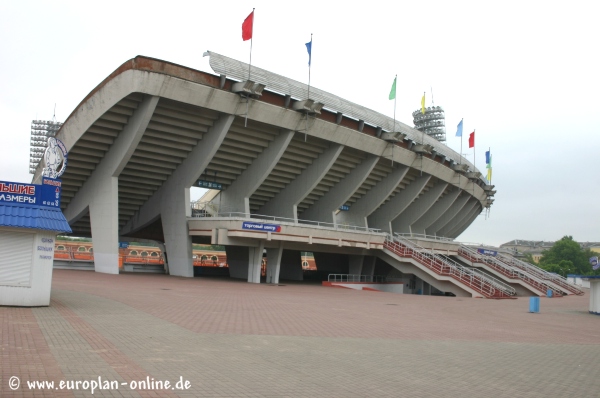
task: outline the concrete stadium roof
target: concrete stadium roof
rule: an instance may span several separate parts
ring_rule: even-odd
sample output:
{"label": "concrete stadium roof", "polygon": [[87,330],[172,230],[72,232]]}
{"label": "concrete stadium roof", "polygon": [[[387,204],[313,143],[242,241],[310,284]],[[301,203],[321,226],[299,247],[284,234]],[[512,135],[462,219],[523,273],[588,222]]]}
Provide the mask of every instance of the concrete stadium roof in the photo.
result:
{"label": "concrete stadium roof", "polygon": [[[406,134],[408,139],[412,140],[416,143],[432,145],[436,152],[457,163],[467,164],[470,170],[478,171],[472,163],[450,148],[433,138],[397,120],[394,125],[394,119],[372,110],[312,86],[310,86],[310,98],[324,104],[324,108],[334,112],[339,112],[349,117],[363,121],[375,127],[380,127],[383,131],[390,132],[398,131]],[[208,50],[204,55],[210,57],[210,66],[215,72],[240,81],[248,80],[248,73],[250,69],[251,80],[265,85],[267,90],[274,91],[298,100],[306,99],[308,88],[306,84],[297,81],[254,66],[249,68],[249,64],[222,55]]]}
{"label": "concrete stadium roof", "polygon": [[[69,164],[62,178],[62,207],[75,235],[89,236],[91,231],[90,212],[97,212],[99,219],[117,210],[119,235],[161,239],[162,232],[148,232],[152,225],[160,227],[161,211],[156,207],[172,190],[194,186],[199,179],[230,187],[248,179],[250,167],[269,159],[272,148],[280,146],[277,161],[250,192],[247,199],[250,212],[264,214],[287,187],[302,180],[320,161],[329,160],[316,183],[300,187],[305,191],[296,204],[298,216],[315,217],[324,201],[331,199],[330,191],[339,191],[343,182],[348,193],[344,203],[371,215],[374,224],[382,224],[393,206],[398,226],[417,225],[425,231],[425,221],[410,218],[416,209],[424,213],[435,203],[440,213],[435,221],[427,221],[440,235],[456,236],[470,224],[485,206],[487,199],[482,179],[469,179],[454,170],[448,159],[466,164],[466,160],[444,145],[425,135],[425,140],[436,149],[434,155],[416,153],[409,139],[391,144],[377,137],[378,127],[392,132],[392,119],[317,89],[313,93],[328,106],[318,115],[308,116],[290,108],[303,88],[301,84],[257,68],[252,70],[267,86],[259,99],[243,97],[230,91],[236,81],[160,60],[139,56],[124,63],[88,94],[66,120],[57,135],[69,150]],[[222,66],[212,66],[238,80],[244,78],[239,69],[246,65],[228,66],[225,62],[228,58],[211,53],[211,64],[220,62]],[[410,139],[420,144],[422,133],[398,123]],[[422,209],[412,206],[422,196],[432,202]],[[43,165],[39,165],[33,180],[39,180]],[[283,94],[285,83],[292,98],[288,99]],[[442,215],[444,209],[452,209],[454,216]],[[398,193],[412,192],[404,200]],[[97,199],[105,195],[116,202]],[[213,132],[220,129],[223,133],[217,138]],[[353,177],[360,171],[362,178]]]}

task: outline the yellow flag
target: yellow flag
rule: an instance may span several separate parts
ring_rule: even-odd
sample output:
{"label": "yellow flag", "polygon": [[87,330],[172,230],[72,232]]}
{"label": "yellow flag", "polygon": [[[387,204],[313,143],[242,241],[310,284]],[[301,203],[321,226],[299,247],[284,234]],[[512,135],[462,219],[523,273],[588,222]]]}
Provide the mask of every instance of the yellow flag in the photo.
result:
{"label": "yellow flag", "polygon": [[422,114],[425,114],[425,94],[424,92],[421,102],[421,110]]}
{"label": "yellow flag", "polygon": [[492,169],[490,168],[488,168],[487,173],[487,179],[489,183],[491,183],[492,173]]}

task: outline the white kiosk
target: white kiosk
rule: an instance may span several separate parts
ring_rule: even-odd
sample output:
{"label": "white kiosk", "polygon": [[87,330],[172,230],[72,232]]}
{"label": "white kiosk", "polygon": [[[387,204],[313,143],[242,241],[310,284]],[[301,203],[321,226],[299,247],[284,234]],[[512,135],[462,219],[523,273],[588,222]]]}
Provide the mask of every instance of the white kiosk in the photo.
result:
{"label": "white kiosk", "polygon": [[600,315],[600,276],[581,276],[581,280],[589,281],[590,285],[590,303],[589,312],[596,315]]}
{"label": "white kiosk", "polygon": [[61,141],[50,138],[46,159],[46,166],[41,185],[0,181],[0,306],[49,306],[55,242],[57,233],[70,233],[71,229],[60,209],[60,199],[61,181],[57,179],[62,173],[66,165],[66,151]]}

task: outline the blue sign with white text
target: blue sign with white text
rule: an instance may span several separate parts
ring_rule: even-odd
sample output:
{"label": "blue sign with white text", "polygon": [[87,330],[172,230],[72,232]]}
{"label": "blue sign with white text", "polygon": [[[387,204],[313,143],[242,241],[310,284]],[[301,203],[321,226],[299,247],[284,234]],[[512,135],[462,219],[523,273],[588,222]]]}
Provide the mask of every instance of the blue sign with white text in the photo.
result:
{"label": "blue sign with white text", "polygon": [[266,232],[280,232],[281,230],[281,225],[266,224],[250,222],[243,222],[242,227],[242,229],[259,231]]}
{"label": "blue sign with white text", "polygon": [[28,184],[13,182],[0,181],[0,202],[34,205],[60,208],[61,188],[61,181],[51,178],[43,177],[42,181],[42,185]]}
{"label": "blue sign with white text", "polygon": [[497,251],[490,250],[486,249],[479,248],[478,251],[478,253],[491,256],[497,256]]}

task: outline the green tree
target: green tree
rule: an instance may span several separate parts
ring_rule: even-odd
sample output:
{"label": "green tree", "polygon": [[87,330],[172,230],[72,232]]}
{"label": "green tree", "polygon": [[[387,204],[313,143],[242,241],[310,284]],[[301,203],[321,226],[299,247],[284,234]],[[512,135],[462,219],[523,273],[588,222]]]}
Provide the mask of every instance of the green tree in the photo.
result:
{"label": "green tree", "polygon": [[542,252],[542,257],[539,262],[540,267],[550,272],[555,272],[561,275],[573,274],[588,275],[592,274],[592,270],[589,261],[589,250],[582,250],[579,244],[573,240],[572,236],[564,236],[561,240],[557,241],[550,249]]}

